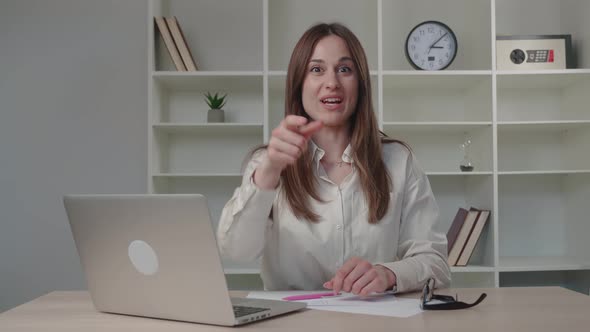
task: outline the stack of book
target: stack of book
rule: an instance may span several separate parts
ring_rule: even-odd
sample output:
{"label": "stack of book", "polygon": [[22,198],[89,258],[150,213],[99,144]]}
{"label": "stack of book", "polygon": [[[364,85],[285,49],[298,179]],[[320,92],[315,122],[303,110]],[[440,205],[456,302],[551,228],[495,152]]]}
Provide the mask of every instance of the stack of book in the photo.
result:
{"label": "stack of book", "polygon": [[466,266],[473,253],[477,243],[488,220],[490,215],[490,210],[481,210],[472,207],[469,211],[460,207],[455,217],[447,234],[448,248],[448,264],[451,266]]}
{"label": "stack of book", "polygon": [[178,71],[197,71],[198,69],[179,24],[178,20],[175,16],[169,17],[156,16],[154,19],[159,30],[163,40],[175,66]]}

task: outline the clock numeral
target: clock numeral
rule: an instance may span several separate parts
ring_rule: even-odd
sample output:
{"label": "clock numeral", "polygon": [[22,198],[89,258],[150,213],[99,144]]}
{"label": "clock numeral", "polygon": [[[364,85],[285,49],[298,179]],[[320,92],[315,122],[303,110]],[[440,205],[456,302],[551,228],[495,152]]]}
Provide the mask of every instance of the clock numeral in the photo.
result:
{"label": "clock numeral", "polygon": [[420,32],[419,30],[420,36],[424,36],[425,34],[424,30],[420,30]]}
{"label": "clock numeral", "polygon": [[439,65],[443,65],[443,61],[441,58],[439,61]]}
{"label": "clock numeral", "polygon": [[448,35],[447,37],[446,37],[442,40],[447,41],[449,40],[449,39]]}
{"label": "clock numeral", "polygon": [[434,28],[433,27],[429,27],[428,29],[428,33],[432,34],[433,32],[434,34]]}
{"label": "clock numeral", "polygon": [[414,51],[416,48],[416,46],[412,44],[411,46],[411,50]]}
{"label": "clock numeral", "polygon": [[433,68],[433,62],[430,62],[429,64],[430,68]]}
{"label": "clock numeral", "polygon": [[419,58],[419,54],[418,53],[414,53],[414,58],[417,59]]}
{"label": "clock numeral", "polygon": [[450,56],[448,52],[446,53],[445,54],[446,58],[449,58]]}
{"label": "clock numeral", "polygon": [[416,36],[413,37],[414,42],[419,42],[420,38]]}

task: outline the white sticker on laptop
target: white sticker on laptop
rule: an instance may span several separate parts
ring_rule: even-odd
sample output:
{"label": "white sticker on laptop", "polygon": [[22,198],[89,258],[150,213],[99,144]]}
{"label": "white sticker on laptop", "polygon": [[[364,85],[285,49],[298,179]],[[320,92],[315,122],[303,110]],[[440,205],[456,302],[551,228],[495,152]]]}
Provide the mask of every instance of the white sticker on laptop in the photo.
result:
{"label": "white sticker on laptop", "polygon": [[128,248],[128,255],[133,265],[137,270],[139,272],[145,275],[153,275],[158,272],[158,267],[159,267],[157,255],[151,246],[147,243],[140,240],[136,240],[131,242]]}

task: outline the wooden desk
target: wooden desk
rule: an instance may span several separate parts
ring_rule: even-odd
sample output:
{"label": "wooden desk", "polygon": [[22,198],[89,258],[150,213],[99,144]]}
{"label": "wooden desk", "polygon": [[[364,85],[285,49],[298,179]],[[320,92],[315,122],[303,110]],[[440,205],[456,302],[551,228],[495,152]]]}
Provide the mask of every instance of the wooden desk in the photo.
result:
{"label": "wooden desk", "polygon": [[[435,331],[440,332],[483,331],[552,331],[581,331],[590,332],[590,297],[557,287],[462,289],[441,291],[440,293],[452,294],[456,293],[466,301],[472,301],[484,290],[488,295],[487,299],[477,307],[465,310],[451,311],[430,311],[408,318],[394,318],[312,310],[306,310],[240,327],[239,330],[258,331],[356,331]],[[29,332],[40,331],[46,332],[59,331],[171,331],[227,331],[233,329],[222,327],[101,313],[94,310],[88,292],[52,292],[35,300],[0,314],[0,331],[4,332],[25,331]],[[246,292],[234,292],[233,295],[244,296]],[[414,297],[418,294],[410,294],[405,297]]]}

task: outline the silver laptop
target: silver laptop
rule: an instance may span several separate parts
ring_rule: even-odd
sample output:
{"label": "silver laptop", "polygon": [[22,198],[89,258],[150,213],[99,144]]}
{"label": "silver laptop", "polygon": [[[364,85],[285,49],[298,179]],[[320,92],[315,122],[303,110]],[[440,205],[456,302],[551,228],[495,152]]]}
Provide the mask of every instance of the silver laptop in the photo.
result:
{"label": "silver laptop", "polygon": [[230,298],[205,196],[196,195],[71,195],[63,198],[76,246],[85,272],[88,288],[95,306],[98,311],[228,326],[239,325],[305,308],[304,303],[267,300]]}

